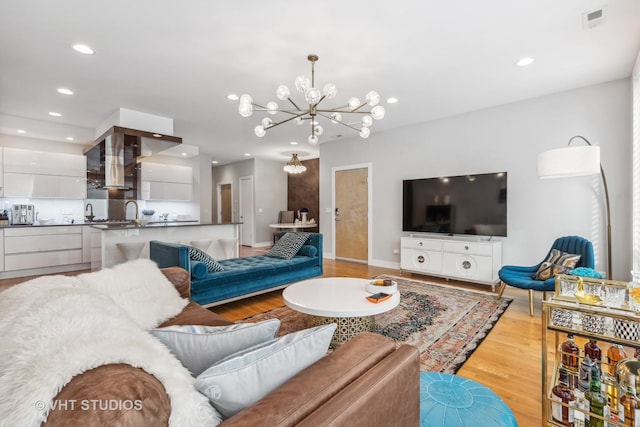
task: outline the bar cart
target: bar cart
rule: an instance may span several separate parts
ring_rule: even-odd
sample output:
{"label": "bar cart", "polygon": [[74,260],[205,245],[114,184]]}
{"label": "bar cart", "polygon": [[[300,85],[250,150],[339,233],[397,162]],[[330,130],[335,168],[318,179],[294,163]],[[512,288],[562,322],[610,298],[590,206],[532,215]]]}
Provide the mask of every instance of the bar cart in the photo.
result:
{"label": "bar cart", "polygon": [[[559,418],[559,411],[564,411],[564,417],[569,411],[571,420],[575,427],[587,426],[589,417],[604,419],[604,426],[625,426],[616,412],[619,394],[618,384],[620,380],[617,374],[609,375],[615,371],[614,363],[607,363],[606,351],[609,346],[620,345],[628,357],[633,357],[636,349],[640,347],[640,300],[637,304],[634,298],[635,292],[630,292],[626,282],[598,279],[593,279],[559,274],[556,278],[556,288],[553,298],[542,302],[542,426],[562,426],[571,425]],[[616,409],[606,408],[604,416],[594,414],[577,399],[568,403],[554,396],[552,390],[559,382],[561,374],[566,378],[567,370],[561,367],[562,353],[560,346],[569,334],[573,335],[580,349],[578,354],[579,364],[586,362],[582,346],[587,340],[595,340],[602,345],[602,356],[603,390],[610,407],[616,406]],[[640,371],[632,373],[639,376],[636,385],[640,390]],[[576,391],[576,397],[580,396],[581,391]]]}

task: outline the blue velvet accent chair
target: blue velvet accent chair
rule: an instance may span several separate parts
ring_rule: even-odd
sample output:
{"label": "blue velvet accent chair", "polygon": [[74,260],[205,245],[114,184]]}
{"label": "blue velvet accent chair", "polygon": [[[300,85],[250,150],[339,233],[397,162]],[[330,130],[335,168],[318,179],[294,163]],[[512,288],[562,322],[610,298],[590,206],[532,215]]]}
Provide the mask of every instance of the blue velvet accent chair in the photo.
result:
{"label": "blue velvet accent chair", "polygon": [[594,268],[594,252],[592,243],[588,240],[579,236],[564,236],[556,239],[551,248],[543,260],[536,265],[532,266],[514,266],[508,265],[501,268],[498,273],[501,283],[497,299],[500,299],[504,290],[507,285],[528,290],[529,292],[529,306],[530,316],[533,316],[533,291],[542,291],[544,300],[546,298],[546,291],[555,291],[555,278],[550,278],[544,281],[533,279],[541,264],[549,257],[553,249],[568,253],[581,255],[580,259],[575,267],[581,267]]}

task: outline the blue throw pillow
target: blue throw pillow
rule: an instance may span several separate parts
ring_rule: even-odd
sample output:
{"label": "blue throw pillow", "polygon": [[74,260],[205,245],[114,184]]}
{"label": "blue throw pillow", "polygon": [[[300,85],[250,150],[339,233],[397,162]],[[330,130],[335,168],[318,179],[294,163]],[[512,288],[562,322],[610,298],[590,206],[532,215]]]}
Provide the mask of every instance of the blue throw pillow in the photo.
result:
{"label": "blue throw pillow", "polygon": [[318,251],[316,247],[311,245],[303,245],[297,253],[296,255],[305,256],[313,258],[313,257],[317,256]]}
{"label": "blue throw pillow", "polygon": [[200,249],[193,247],[189,247],[189,256],[190,260],[195,261],[201,262],[206,265],[208,272],[218,272],[224,270],[223,266],[214,259],[204,251]]}
{"label": "blue throw pillow", "polygon": [[191,278],[195,280],[200,280],[205,278],[208,274],[208,269],[206,265],[202,262],[198,261],[190,260],[190,264]]}

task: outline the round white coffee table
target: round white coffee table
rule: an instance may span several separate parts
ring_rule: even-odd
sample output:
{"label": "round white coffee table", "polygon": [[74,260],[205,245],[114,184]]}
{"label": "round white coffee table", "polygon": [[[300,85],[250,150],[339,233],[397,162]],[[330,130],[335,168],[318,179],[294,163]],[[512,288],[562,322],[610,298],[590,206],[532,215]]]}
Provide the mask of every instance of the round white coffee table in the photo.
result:
{"label": "round white coffee table", "polygon": [[400,296],[399,292],[394,293],[390,299],[379,303],[372,303],[365,298],[372,294],[366,290],[366,285],[372,280],[355,278],[333,277],[304,280],[293,284],[284,289],[283,296],[285,304],[291,309],[308,315],[307,322],[308,327],[334,323],[338,325],[331,343],[334,347],[344,343],[359,333],[367,331],[373,331],[375,326],[374,315],[386,312],[396,307],[400,301]]}

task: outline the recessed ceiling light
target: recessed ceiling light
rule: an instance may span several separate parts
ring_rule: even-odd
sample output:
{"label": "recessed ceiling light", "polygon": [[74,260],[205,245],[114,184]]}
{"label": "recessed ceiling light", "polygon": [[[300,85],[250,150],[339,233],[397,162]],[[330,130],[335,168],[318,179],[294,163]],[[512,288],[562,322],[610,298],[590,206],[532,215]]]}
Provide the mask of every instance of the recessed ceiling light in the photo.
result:
{"label": "recessed ceiling light", "polygon": [[48,114],[55,117],[61,117],[62,115],[61,113],[55,112],[49,112]]}
{"label": "recessed ceiling light", "polygon": [[26,131],[22,129],[18,129],[17,132],[17,133],[21,134],[25,134],[26,132]]}
{"label": "recessed ceiling light", "polygon": [[291,145],[298,145],[298,142],[294,141],[290,142]]}
{"label": "recessed ceiling light", "polygon": [[524,57],[520,59],[516,62],[516,64],[517,66],[522,67],[532,64],[535,60],[533,58],[529,57]]}
{"label": "recessed ceiling light", "polygon": [[246,153],[243,155],[248,157],[252,155],[249,153]]}
{"label": "recessed ceiling light", "polygon": [[187,156],[187,153],[186,152],[182,152],[181,155],[183,156]]}
{"label": "recessed ceiling light", "polygon": [[217,160],[213,160],[212,163],[213,164],[218,164],[218,161]]}
{"label": "recessed ceiling light", "polygon": [[389,104],[393,104],[398,102],[398,99],[395,97],[390,97],[387,99],[387,103]]}
{"label": "recessed ceiling light", "polygon": [[226,96],[228,100],[234,100],[234,101],[239,99],[239,97],[238,95],[234,93],[231,93]]}
{"label": "recessed ceiling light", "polygon": [[69,141],[74,141],[74,137],[67,137],[65,138]]}
{"label": "recessed ceiling light", "polygon": [[60,88],[56,90],[58,91],[57,92],[61,94],[68,95],[73,95],[74,93],[73,91],[67,88]]}
{"label": "recessed ceiling light", "polygon": [[86,45],[82,44],[75,44],[71,47],[78,52],[87,55],[91,55],[95,54],[95,51],[90,47]]}

